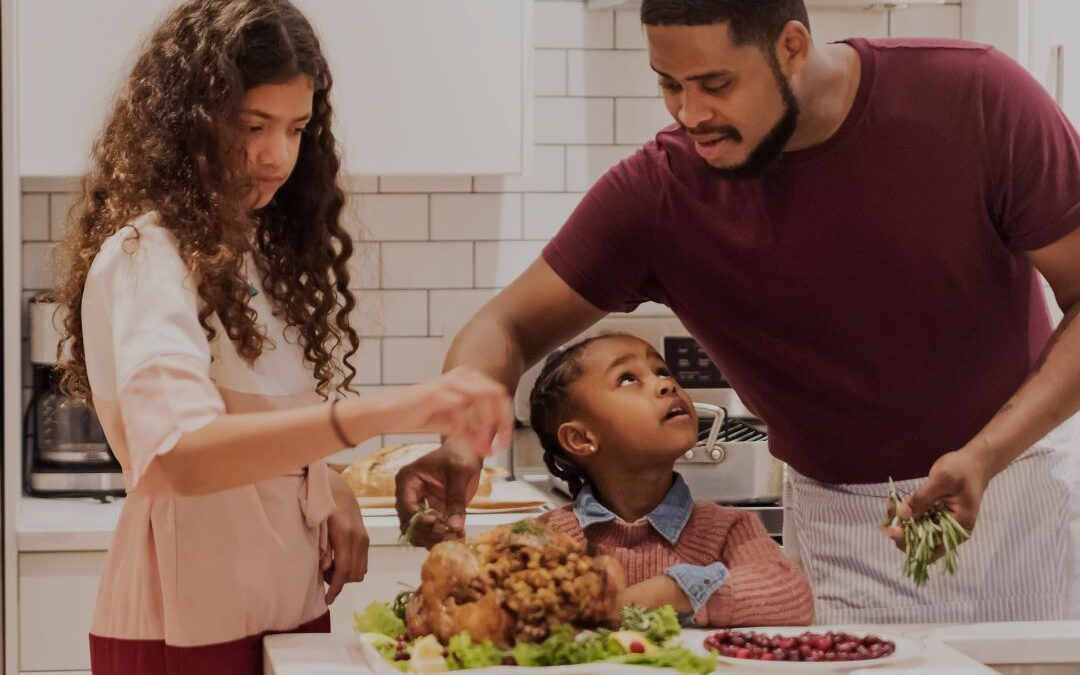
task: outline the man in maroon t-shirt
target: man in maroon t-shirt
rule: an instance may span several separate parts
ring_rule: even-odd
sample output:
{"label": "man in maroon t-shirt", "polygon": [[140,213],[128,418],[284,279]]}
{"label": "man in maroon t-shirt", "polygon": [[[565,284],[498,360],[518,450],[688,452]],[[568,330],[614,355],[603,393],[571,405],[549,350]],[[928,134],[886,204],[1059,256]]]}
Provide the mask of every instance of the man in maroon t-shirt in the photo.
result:
{"label": "man in maroon t-shirt", "polygon": [[[771,452],[789,465],[785,547],[804,562],[814,587],[819,621],[953,621],[1080,618],[1076,545],[1080,540],[1075,453],[1062,452],[1073,425],[1062,424],[1080,408],[1080,328],[1070,325],[1080,305],[1080,138],[1041,87],[1015,63],[987,45],[952,41],[866,41],[813,45],[802,0],[644,0],[641,11],[651,58],[668,108],[676,123],[599,179],[536,263],[483,309],[457,337],[445,365],[471,364],[513,387],[525,367],[610,312],[627,312],[646,300],[667,303],[713,358],[751,409],[769,425]],[[878,531],[889,477],[914,493],[907,504],[916,514],[941,501],[967,527],[982,513],[955,578],[935,578],[922,590],[900,577],[900,556]],[[408,517],[423,496],[446,507],[451,537],[460,531],[467,478],[476,475],[475,461],[449,445],[402,473],[399,511]],[[1067,317],[1053,333],[1036,272],[1046,277]],[[419,539],[428,544],[447,533],[436,524]]]}

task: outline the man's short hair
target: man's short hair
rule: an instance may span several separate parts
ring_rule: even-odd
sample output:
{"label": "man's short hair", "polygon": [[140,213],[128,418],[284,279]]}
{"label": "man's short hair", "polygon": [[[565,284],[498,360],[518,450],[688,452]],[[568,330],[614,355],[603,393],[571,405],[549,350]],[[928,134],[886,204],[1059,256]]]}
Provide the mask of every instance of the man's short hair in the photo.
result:
{"label": "man's short hair", "polygon": [[784,26],[791,20],[799,21],[809,29],[808,14],[803,0],[643,0],[640,14],[643,25],[663,26],[667,25],[692,26],[727,23],[736,44],[756,44],[764,48],[771,48],[779,38]]}

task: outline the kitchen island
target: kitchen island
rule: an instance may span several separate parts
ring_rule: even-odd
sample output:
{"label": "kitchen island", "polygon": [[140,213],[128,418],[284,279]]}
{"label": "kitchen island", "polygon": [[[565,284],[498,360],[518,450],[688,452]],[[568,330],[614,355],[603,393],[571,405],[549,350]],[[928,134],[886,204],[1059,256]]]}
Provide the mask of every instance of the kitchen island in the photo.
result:
{"label": "kitchen island", "polygon": [[[862,668],[846,672],[880,675],[992,675],[999,672],[1029,675],[1080,673],[1080,621],[1054,622],[1010,622],[964,625],[885,625],[844,627],[852,632],[899,636],[921,641],[925,648],[921,654],[909,660],[872,667],[869,661]],[[359,648],[357,637],[339,634],[270,635],[265,641],[265,675],[364,675],[372,672]],[[721,664],[716,672],[739,672],[743,670]],[[702,639],[708,631],[686,631],[696,639]],[[808,630],[824,631],[831,627],[813,627]]]}
{"label": "kitchen island", "polygon": [[[14,603],[19,668],[12,673],[67,672],[76,675],[89,672],[88,631],[107,552],[123,505],[123,498],[106,504],[93,499],[43,499],[21,496],[16,501],[17,584],[7,591]],[[392,509],[365,509],[365,522],[370,541],[368,574],[363,582],[348,584],[330,610],[335,631],[347,634],[352,624],[352,612],[373,600],[386,600],[399,590],[419,584],[419,569],[428,552],[424,549],[398,545],[399,525]],[[491,528],[543,513],[537,510],[529,512],[469,514],[466,532],[472,536]],[[538,498],[548,500],[543,509],[553,508],[558,502],[539,491]]]}

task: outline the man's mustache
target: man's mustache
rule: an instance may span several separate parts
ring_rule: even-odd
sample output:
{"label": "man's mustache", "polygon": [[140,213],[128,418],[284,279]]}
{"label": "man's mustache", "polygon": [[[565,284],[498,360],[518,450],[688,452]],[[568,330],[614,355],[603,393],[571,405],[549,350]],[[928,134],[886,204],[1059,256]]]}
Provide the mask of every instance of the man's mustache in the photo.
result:
{"label": "man's mustache", "polygon": [[731,126],[721,126],[701,125],[692,129],[687,127],[683,126],[684,131],[693,136],[703,136],[714,135],[725,136],[737,143],[742,142],[742,137],[738,130]]}

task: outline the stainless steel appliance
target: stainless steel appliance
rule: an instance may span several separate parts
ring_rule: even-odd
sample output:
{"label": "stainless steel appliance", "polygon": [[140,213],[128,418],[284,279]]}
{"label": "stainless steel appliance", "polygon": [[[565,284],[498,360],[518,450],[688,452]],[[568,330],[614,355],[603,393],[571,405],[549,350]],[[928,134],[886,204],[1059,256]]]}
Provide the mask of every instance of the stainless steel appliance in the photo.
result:
{"label": "stainless steel appliance", "polygon": [[59,333],[56,327],[60,320],[56,304],[40,296],[30,302],[30,329],[32,381],[32,395],[24,417],[24,490],[27,495],[49,497],[91,497],[104,498],[123,496],[124,490],[121,468],[108,445],[104,433],[94,412],[85,406],[76,403],[60,391],[58,373],[56,368]]}

